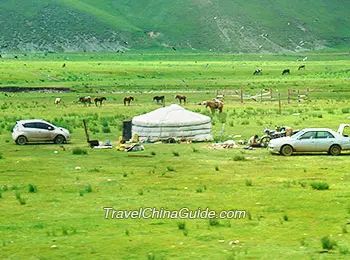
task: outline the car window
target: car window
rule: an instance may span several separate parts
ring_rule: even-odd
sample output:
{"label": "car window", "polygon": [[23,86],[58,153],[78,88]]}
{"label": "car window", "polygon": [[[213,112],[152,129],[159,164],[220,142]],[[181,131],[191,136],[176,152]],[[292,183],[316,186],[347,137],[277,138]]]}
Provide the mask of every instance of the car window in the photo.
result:
{"label": "car window", "polygon": [[37,128],[36,123],[27,123],[23,124],[24,127],[27,128]]}
{"label": "car window", "polygon": [[37,127],[36,128],[48,130],[49,128],[53,128],[51,126],[45,123],[39,122],[37,123],[36,124]]}
{"label": "car window", "polygon": [[326,138],[334,138],[334,137],[330,132],[326,131],[318,131],[317,133],[317,137],[315,137],[321,139]]}
{"label": "car window", "polygon": [[306,139],[315,138],[316,136],[316,132],[314,131],[308,131],[310,132],[306,132],[306,133],[302,135],[300,139]]}

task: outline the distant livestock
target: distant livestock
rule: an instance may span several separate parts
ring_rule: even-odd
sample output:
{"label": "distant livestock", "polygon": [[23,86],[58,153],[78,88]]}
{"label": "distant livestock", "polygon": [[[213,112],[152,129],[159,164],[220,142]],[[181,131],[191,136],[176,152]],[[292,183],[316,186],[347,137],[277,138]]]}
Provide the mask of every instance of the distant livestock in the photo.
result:
{"label": "distant livestock", "polygon": [[153,99],[154,102],[155,100],[158,104],[160,100],[163,104],[165,100],[165,96],[154,96]]}
{"label": "distant livestock", "polygon": [[54,104],[58,105],[59,104],[60,104],[62,100],[60,99],[62,98],[56,98],[54,102]]}
{"label": "distant livestock", "polygon": [[103,101],[108,99],[105,98],[107,97],[96,97],[98,98],[94,98],[94,102],[97,107],[99,103],[100,106],[102,106]]}
{"label": "distant livestock", "polygon": [[221,113],[222,113],[223,108],[224,104],[223,102],[217,100],[215,101],[205,101],[200,103],[201,105],[205,105],[206,108],[209,107],[211,111],[212,114],[214,114],[216,109],[218,109],[220,114]]}
{"label": "distant livestock", "polygon": [[128,96],[130,97],[124,97],[123,102],[125,107],[126,104],[127,102],[129,107],[131,101],[134,101],[134,97],[132,96]]}
{"label": "distant livestock", "polygon": [[261,75],[262,73],[262,69],[258,69],[254,71],[253,75]]}
{"label": "distant livestock", "polygon": [[178,99],[180,103],[181,104],[182,104],[182,100],[183,100],[185,105],[186,103],[187,97],[183,95],[177,95],[176,94],[175,99]]}
{"label": "distant livestock", "polygon": [[84,104],[85,105],[89,105],[90,107],[91,103],[91,97],[89,96],[85,97],[80,97],[78,101]]}
{"label": "distant livestock", "polygon": [[282,75],[289,74],[290,74],[290,69],[284,69],[282,73]]}

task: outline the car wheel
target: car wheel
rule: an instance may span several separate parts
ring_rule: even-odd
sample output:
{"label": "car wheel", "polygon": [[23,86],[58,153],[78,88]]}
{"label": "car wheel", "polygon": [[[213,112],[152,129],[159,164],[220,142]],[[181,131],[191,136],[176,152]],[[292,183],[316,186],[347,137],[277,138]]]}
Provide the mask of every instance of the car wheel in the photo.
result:
{"label": "car wheel", "polygon": [[280,153],[285,156],[289,156],[292,155],[293,151],[293,150],[292,146],[288,145],[285,145],[281,148]]}
{"label": "car wheel", "polygon": [[329,154],[330,154],[334,156],[339,155],[341,152],[341,147],[338,145],[332,145],[329,150]]}
{"label": "car wheel", "polygon": [[19,145],[25,145],[27,142],[27,138],[24,136],[20,136],[16,139],[16,143]]}
{"label": "car wheel", "polygon": [[61,135],[57,135],[54,140],[55,143],[58,144],[63,144],[65,141],[65,137]]}

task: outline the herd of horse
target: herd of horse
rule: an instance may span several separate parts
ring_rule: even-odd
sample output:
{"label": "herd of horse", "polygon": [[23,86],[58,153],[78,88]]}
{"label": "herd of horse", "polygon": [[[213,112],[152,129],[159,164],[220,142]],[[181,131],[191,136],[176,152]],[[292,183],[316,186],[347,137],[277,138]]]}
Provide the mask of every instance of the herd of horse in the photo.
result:
{"label": "herd of horse", "polygon": [[[86,106],[89,106],[94,102],[96,106],[102,106],[103,102],[107,100],[107,98],[105,97],[97,97],[92,99],[91,96],[86,96],[84,97],[80,97],[79,96],[78,101]],[[217,109],[220,113],[222,113],[223,107],[223,102],[217,99],[213,99],[212,101],[204,101],[198,104],[201,105],[205,105],[206,108],[209,107],[213,115]],[[178,94],[173,98],[178,100],[180,104],[186,104],[188,98],[184,95],[180,95]],[[163,95],[159,96],[154,96],[153,99],[157,104],[161,103],[161,104],[165,105],[165,97],[166,96]],[[124,106],[128,105],[129,107],[132,101],[136,99],[132,96],[127,96],[123,98],[123,102]],[[54,104],[58,105],[62,103],[62,99],[60,98],[56,98],[54,102]]]}
{"label": "herd of horse", "polygon": [[[253,75],[261,75],[262,73],[262,69],[256,69],[253,73]],[[289,74],[291,73],[291,70],[289,69],[285,69],[282,71],[282,75]],[[298,68],[298,70],[305,70],[306,66],[305,68],[305,65],[300,65]]]}

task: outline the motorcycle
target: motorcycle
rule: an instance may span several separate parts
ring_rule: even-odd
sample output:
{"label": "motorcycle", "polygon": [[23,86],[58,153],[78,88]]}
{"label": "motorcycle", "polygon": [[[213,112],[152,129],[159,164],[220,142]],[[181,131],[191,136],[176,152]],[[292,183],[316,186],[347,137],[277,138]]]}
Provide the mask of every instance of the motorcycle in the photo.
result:
{"label": "motorcycle", "polygon": [[263,147],[267,147],[271,139],[277,139],[275,138],[285,137],[287,133],[286,128],[287,127],[281,126],[276,126],[275,130],[273,130],[268,127],[267,126],[264,130],[264,135],[261,137],[260,142],[265,146]]}

